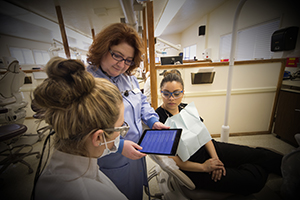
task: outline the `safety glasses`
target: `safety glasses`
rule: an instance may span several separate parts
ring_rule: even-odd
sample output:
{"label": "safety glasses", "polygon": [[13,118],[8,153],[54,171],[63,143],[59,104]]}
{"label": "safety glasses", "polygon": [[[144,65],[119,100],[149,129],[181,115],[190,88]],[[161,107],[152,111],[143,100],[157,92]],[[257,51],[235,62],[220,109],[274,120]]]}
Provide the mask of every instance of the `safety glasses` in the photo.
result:
{"label": "safety glasses", "polygon": [[175,99],[177,99],[181,97],[182,97],[183,93],[183,89],[182,91],[177,91],[171,92],[165,91],[161,91],[162,97],[166,98],[167,99],[171,97],[171,96]]}
{"label": "safety glasses", "polygon": [[104,129],[103,130],[107,132],[120,132],[120,135],[123,137],[125,137],[130,127],[125,121],[124,123],[121,127],[117,127]]}

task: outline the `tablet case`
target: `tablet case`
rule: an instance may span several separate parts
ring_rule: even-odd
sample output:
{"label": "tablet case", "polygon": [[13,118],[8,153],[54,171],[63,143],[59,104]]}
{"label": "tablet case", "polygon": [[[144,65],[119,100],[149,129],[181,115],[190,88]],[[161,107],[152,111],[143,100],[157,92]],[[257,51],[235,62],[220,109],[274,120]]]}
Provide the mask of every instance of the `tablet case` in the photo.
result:
{"label": "tablet case", "polygon": [[138,144],[144,148],[141,150],[139,150],[143,153],[149,154],[166,155],[175,156],[176,154],[180,139],[182,131],[182,129],[166,129],[160,130],[148,129],[143,132],[142,136],[139,141]]}

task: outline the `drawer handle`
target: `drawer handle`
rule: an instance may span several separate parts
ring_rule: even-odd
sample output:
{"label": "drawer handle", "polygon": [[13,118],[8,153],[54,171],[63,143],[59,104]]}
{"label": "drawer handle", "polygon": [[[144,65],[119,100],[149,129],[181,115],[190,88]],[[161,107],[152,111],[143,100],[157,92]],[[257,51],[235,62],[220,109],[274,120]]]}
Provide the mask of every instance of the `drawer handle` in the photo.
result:
{"label": "drawer handle", "polygon": [[300,109],[295,109],[296,112],[300,112]]}

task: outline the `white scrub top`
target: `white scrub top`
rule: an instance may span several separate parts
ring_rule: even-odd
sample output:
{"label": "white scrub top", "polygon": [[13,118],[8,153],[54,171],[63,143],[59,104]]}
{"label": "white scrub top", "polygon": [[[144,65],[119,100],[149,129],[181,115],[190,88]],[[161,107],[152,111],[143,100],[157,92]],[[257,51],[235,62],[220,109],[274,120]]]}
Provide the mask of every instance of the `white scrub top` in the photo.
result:
{"label": "white scrub top", "polygon": [[97,159],[74,155],[55,150],[46,169],[44,170],[37,183],[35,190],[35,199],[48,200],[46,199],[83,200],[91,200],[95,199],[100,200],[120,200],[127,199],[117,188],[109,178],[99,170],[99,166],[97,164]]}

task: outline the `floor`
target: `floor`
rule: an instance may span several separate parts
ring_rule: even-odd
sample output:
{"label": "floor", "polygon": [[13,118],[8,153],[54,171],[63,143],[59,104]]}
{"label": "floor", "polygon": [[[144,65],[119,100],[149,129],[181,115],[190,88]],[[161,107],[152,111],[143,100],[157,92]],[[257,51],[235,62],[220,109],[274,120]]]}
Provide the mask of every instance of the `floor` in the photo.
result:
{"label": "floor", "polygon": [[[30,199],[35,173],[39,160],[36,156],[30,156],[23,159],[28,162],[34,170],[34,172],[28,175],[28,168],[24,165],[19,163],[11,165],[0,176],[0,200],[19,199]],[[296,148],[288,144],[281,140],[277,138],[272,134],[268,134],[264,135],[240,136],[230,137],[228,142],[232,143],[253,146],[259,146],[263,147],[272,148],[282,153],[282,154],[286,154],[294,150]],[[38,137],[34,136],[32,137],[22,137],[17,143],[24,143],[24,142],[33,144],[33,151],[41,151],[44,144],[45,136],[42,141],[36,142]],[[255,200],[264,200],[268,199],[277,200],[275,199],[281,200],[280,196],[277,195],[269,191],[269,188],[267,188],[255,195]],[[33,120],[25,120],[24,124],[28,127],[28,133],[36,133],[37,123]],[[152,179],[149,184],[151,194],[160,193],[159,188],[155,179]],[[147,157],[147,164],[148,172],[156,166],[156,165],[151,159]],[[145,193],[143,200],[150,199]],[[0,149],[3,148],[3,144],[0,144]],[[216,140],[220,140],[220,138],[213,138]]]}

